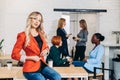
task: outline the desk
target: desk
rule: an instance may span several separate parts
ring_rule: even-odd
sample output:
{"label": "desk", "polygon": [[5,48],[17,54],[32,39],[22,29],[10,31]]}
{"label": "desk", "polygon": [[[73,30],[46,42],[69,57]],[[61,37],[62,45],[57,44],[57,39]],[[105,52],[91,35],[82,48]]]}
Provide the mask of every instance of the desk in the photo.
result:
{"label": "desk", "polygon": [[88,80],[88,73],[81,67],[53,67],[53,69],[57,71],[61,76],[63,78],[81,78],[81,80],[84,78],[86,78],[86,80]]}
{"label": "desk", "polygon": [[11,59],[11,55],[0,55],[0,59],[2,60],[7,59]]}
{"label": "desk", "polygon": [[11,58],[11,55],[2,55],[1,54],[0,59],[1,66],[6,66],[7,61],[10,60],[14,63],[11,63],[16,66],[18,62],[18,61]]}
{"label": "desk", "polygon": [[[61,76],[63,78],[81,78],[81,80],[83,80],[83,78],[87,78],[84,80],[88,80],[88,73],[81,67],[53,67],[53,69],[57,71]],[[22,67],[13,67],[11,68],[13,69],[9,70],[5,67],[1,67],[0,70],[0,78],[14,78],[12,79],[17,80],[21,79],[19,80],[23,79],[21,80],[26,80],[23,75],[22,71]]]}
{"label": "desk", "polygon": [[12,60],[11,57],[11,55],[0,55],[0,62],[1,66],[7,65],[6,64],[7,60]]}
{"label": "desk", "polygon": [[0,67],[0,79],[3,78],[15,78],[15,77],[19,71],[22,71],[22,67],[12,67],[12,69],[10,70],[7,69],[7,67]]}
{"label": "desk", "polygon": [[[81,78],[81,80],[83,80],[84,77],[86,79],[84,80],[88,80],[88,73],[81,67],[53,67],[53,69],[57,71],[61,76],[63,78]],[[18,72],[16,76],[16,79],[19,80],[17,79],[22,79],[23,80],[24,78],[22,72],[22,70]]]}

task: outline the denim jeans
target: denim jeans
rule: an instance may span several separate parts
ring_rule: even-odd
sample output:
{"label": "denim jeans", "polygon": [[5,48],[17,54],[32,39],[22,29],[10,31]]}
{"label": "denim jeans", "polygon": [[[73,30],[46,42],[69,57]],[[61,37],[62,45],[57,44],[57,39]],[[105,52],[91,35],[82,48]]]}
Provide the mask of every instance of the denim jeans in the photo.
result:
{"label": "denim jeans", "polygon": [[28,80],[47,80],[45,79],[54,80],[61,80],[61,76],[58,74],[60,73],[58,73],[54,70],[51,68],[47,66],[47,67],[44,68],[40,73],[32,72],[26,72],[28,73],[25,72],[23,73],[24,75],[27,79]]}
{"label": "denim jeans", "polygon": [[77,66],[82,67],[89,73],[93,73],[93,72],[84,67],[84,64],[87,62],[79,61],[73,61],[72,63],[73,65],[79,67]]}
{"label": "denim jeans", "polygon": [[85,62],[81,61],[74,61],[71,63],[75,66],[84,67]]}

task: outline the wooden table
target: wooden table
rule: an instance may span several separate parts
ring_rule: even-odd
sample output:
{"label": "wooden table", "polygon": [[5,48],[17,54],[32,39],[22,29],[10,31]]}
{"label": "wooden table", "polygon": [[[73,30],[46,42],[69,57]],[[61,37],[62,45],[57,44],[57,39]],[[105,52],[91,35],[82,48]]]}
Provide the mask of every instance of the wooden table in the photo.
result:
{"label": "wooden table", "polygon": [[12,59],[10,54],[8,55],[9,54],[5,55],[0,55],[0,60],[1,66],[6,66],[8,60],[12,61],[13,63],[12,64],[16,66],[18,62],[18,61]]}
{"label": "wooden table", "polygon": [[10,70],[7,69],[7,67],[0,67],[0,79],[5,78],[15,78],[15,77],[19,71],[22,71],[22,67],[12,67],[12,69]]}
{"label": "wooden table", "polygon": [[[61,76],[63,78],[81,78],[81,80],[83,80],[83,78],[86,78],[84,80],[88,80],[88,73],[81,67],[53,67],[53,69],[57,71]],[[21,80],[25,79],[22,73],[22,70],[18,72],[16,76],[16,79],[18,80],[21,79],[19,80],[23,79]]]}
{"label": "wooden table", "polygon": [[54,67],[53,69],[57,71],[61,76],[63,78],[81,78],[81,80],[84,78],[86,78],[86,80],[88,80],[88,73],[81,67]]}
{"label": "wooden table", "polygon": [[11,59],[11,55],[0,55],[0,59],[2,60],[7,59]]}
{"label": "wooden table", "polygon": [[[57,71],[61,76],[63,78],[81,78],[81,80],[83,80],[83,78],[86,78],[84,80],[88,80],[88,73],[81,67],[53,67],[53,69]],[[15,80],[26,80],[23,75],[22,71],[22,67],[12,67],[12,69],[10,70],[7,69],[7,67],[1,67],[0,70],[0,78],[13,78]]]}

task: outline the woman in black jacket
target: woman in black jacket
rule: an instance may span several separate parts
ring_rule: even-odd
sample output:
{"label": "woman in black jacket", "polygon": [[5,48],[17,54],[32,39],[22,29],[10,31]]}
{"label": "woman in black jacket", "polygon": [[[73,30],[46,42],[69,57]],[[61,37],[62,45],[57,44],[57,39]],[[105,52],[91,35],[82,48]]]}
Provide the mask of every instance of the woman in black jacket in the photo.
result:
{"label": "woman in black jacket", "polygon": [[60,18],[58,22],[57,35],[61,37],[62,39],[62,46],[58,49],[60,49],[60,53],[61,52],[63,57],[69,56],[68,46],[67,41],[67,40],[70,36],[72,34],[67,34],[67,33],[64,28],[66,24],[66,20],[64,18]]}

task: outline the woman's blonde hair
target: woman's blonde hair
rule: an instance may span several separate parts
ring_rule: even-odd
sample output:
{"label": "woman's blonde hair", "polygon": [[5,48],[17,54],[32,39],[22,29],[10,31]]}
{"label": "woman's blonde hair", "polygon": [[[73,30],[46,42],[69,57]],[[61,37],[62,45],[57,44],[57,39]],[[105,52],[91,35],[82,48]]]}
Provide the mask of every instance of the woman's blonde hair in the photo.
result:
{"label": "woman's blonde hair", "polygon": [[66,20],[64,18],[60,18],[58,22],[58,28],[62,28],[64,23],[65,23]]}
{"label": "woman's blonde hair", "polygon": [[44,34],[43,23],[43,17],[41,13],[36,11],[34,12],[32,12],[29,16],[28,15],[27,22],[25,30],[26,40],[25,45],[26,47],[29,43],[30,39],[30,31],[32,27],[31,28],[31,24],[32,18],[34,18],[39,15],[41,16],[41,18],[40,22],[41,20],[40,24],[36,30],[42,35],[44,36],[45,32]]}
{"label": "woman's blonde hair", "polygon": [[82,28],[83,30],[87,30],[87,24],[85,20],[83,19],[82,18],[79,22],[81,25],[82,23]]}

